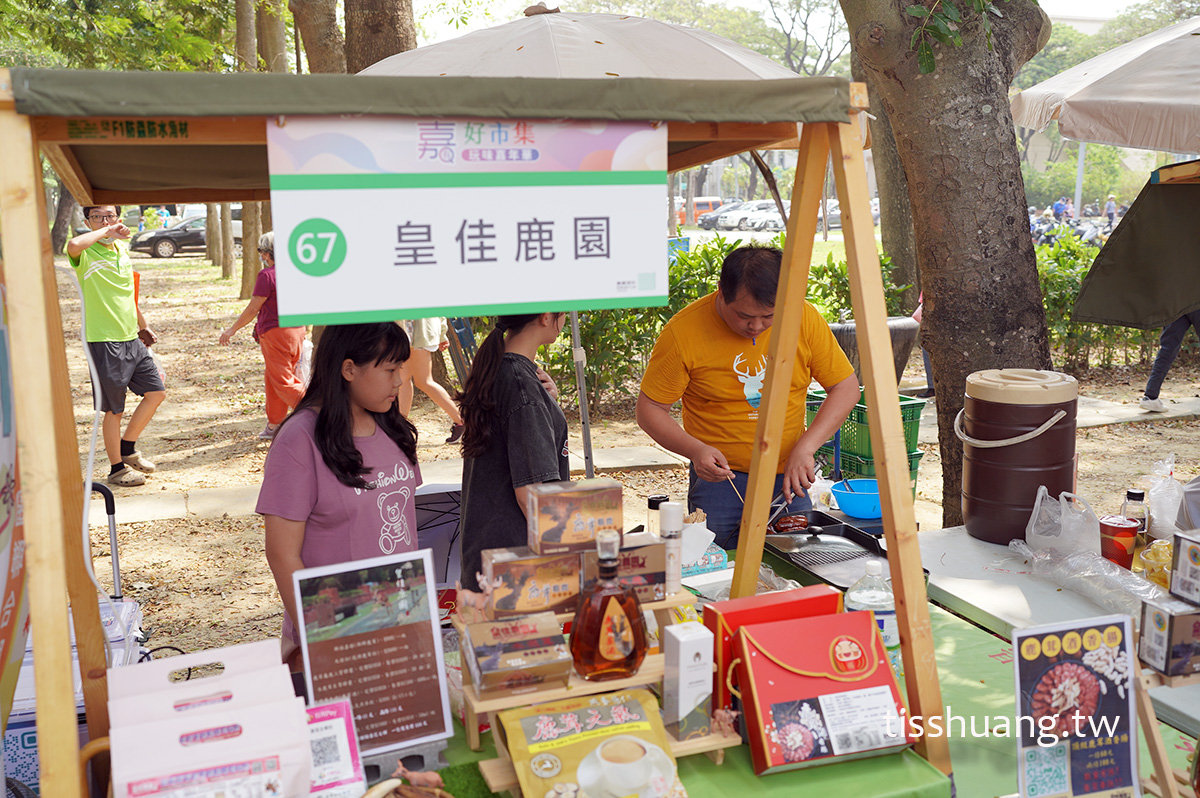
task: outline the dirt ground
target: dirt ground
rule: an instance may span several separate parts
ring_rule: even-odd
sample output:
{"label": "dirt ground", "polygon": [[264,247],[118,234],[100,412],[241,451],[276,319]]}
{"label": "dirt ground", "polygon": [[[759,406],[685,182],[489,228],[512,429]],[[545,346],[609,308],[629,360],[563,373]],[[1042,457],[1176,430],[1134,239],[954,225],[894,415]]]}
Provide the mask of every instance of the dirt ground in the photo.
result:
{"label": "dirt ground", "polygon": [[[160,468],[142,487],[118,489],[118,523],[121,496],[259,484],[268,446],[256,437],[265,424],[261,356],[246,327],[227,348],[218,345],[217,336],[243,309],[235,280],[220,280],[219,270],[197,256],[158,260],[138,256],[134,262],[141,274],[141,309],[160,339],[155,348],[166,372],[168,396],[138,445]],[[277,636],[283,611],[263,555],[262,524],[258,517],[203,519],[193,517],[172,521],[118,525],[120,563],[125,595],[142,604],[151,646],[173,646],[189,651]],[[1100,515],[1118,511],[1126,487],[1136,487],[1153,462],[1171,452],[1176,456],[1176,478],[1185,482],[1200,473],[1200,421],[1158,421],[1149,413],[1146,422],[1079,431],[1079,489]],[[93,416],[90,385],[79,339],[79,298],[72,276],[59,270],[59,289],[82,463],[86,465]],[[682,468],[611,473],[624,485],[628,524],[640,522],[646,496],[661,492],[678,498],[686,495],[686,471]],[[652,445],[633,420],[632,401],[624,399],[592,412],[592,439],[595,448]],[[418,450],[420,462],[459,457],[458,447],[443,445],[450,421],[419,391],[412,416],[420,434]],[[1137,402],[1149,366],[1096,371],[1080,381],[1083,395],[1119,402]],[[941,467],[936,446],[925,446],[918,479],[917,518],[922,529],[941,527]],[[1200,364],[1177,362],[1163,388],[1164,397],[1200,397]],[[111,567],[107,528],[95,527],[92,534],[94,562],[102,585],[111,588]],[[108,464],[100,441],[93,478],[99,482],[107,476]],[[573,450],[583,451],[577,414],[570,412]],[[905,379],[921,379],[921,360],[918,354],[910,362]]]}

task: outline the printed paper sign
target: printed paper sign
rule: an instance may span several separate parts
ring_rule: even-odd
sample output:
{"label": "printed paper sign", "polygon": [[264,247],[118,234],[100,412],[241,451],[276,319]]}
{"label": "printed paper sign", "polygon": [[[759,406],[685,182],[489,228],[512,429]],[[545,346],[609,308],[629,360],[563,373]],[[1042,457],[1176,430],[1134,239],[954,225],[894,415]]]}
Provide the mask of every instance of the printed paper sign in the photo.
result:
{"label": "printed paper sign", "polygon": [[292,578],[297,602],[303,617],[302,651],[309,701],[318,702],[349,697],[359,744],[365,756],[453,736],[440,629],[433,603],[436,599],[430,551],[425,550],[296,571]]}
{"label": "printed paper sign", "polygon": [[667,304],[666,175],[667,127],[635,122],[456,119],[290,117],[268,123],[268,149],[276,240],[277,294],[281,325],[338,324],[413,318],[657,306]]}
{"label": "printed paper sign", "polygon": [[367,784],[364,774],[354,724],[351,703],[347,698],[320,704],[307,708],[312,756],[311,784],[310,797],[329,798],[359,798],[366,792]]}
{"label": "printed paper sign", "polygon": [[1014,631],[1020,794],[1032,798],[1069,798],[1086,795],[1104,798],[1126,798],[1140,794],[1136,756],[1137,747],[1130,617],[1117,615]]}

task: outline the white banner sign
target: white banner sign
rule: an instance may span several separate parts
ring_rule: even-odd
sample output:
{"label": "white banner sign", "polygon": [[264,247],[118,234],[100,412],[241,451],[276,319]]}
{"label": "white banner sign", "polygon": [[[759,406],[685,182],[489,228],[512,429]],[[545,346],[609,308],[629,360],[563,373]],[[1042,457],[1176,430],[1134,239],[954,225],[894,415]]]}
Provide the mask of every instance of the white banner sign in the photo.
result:
{"label": "white banner sign", "polygon": [[666,126],[624,122],[561,122],[461,119],[291,117],[267,124],[280,324],[339,324],[437,316],[485,315],[666,305],[668,289],[665,234]]}

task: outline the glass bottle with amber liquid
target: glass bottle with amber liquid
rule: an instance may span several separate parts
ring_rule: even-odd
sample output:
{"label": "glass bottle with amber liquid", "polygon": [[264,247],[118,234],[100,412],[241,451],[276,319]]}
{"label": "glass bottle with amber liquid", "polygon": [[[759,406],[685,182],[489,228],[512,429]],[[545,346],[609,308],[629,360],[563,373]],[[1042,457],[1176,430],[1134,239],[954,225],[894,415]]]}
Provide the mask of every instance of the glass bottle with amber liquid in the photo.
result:
{"label": "glass bottle with amber liquid", "polygon": [[632,586],[622,586],[618,580],[621,535],[616,530],[608,529],[597,533],[596,541],[599,558],[599,577],[596,583],[583,593],[572,625],[570,645],[575,671],[585,680],[596,681],[629,677],[637,672],[646,654],[645,626],[640,604]]}

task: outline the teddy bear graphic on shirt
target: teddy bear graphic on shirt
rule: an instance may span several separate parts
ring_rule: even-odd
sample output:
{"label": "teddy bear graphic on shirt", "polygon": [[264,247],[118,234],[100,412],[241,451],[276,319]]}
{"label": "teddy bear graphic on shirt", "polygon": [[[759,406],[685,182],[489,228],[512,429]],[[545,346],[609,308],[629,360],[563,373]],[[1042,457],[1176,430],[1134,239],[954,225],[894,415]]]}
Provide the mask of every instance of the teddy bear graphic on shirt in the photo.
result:
{"label": "teddy bear graphic on shirt", "polygon": [[397,549],[397,543],[409,544],[411,540],[411,532],[404,513],[412,494],[411,489],[407,486],[403,486],[393,491],[380,494],[377,499],[382,521],[380,536],[380,549],[386,554],[394,553]]}

